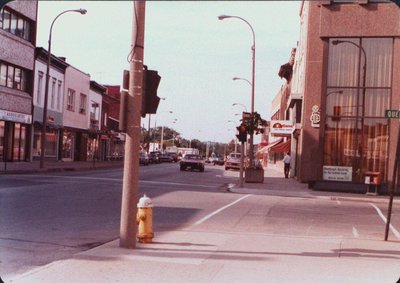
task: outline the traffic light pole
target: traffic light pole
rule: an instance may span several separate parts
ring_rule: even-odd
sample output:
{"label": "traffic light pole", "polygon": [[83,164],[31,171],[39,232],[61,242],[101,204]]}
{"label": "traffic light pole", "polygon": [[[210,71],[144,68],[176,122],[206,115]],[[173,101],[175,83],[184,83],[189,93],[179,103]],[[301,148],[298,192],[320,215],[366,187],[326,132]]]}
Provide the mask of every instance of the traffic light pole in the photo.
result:
{"label": "traffic light pole", "polygon": [[240,188],[243,188],[243,183],[244,175],[243,177],[244,169],[244,148],[245,142],[242,141],[241,144],[241,152],[240,169],[240,177],[239,175]]}
{"label": "traffic light pole", "polygon": [[136,235],[137,229],[136,220],[138,197],[139,162],[140,138],[140,129],[143,75],[144,36],[145,10],[145,1],[134,1],[132,36],[132,57],[130,61],[129,84],[129,90],[127,98],[126,129],[126,133],[123,182],[120,229],[120,247],[128,248],[132,249],[136,247]]}

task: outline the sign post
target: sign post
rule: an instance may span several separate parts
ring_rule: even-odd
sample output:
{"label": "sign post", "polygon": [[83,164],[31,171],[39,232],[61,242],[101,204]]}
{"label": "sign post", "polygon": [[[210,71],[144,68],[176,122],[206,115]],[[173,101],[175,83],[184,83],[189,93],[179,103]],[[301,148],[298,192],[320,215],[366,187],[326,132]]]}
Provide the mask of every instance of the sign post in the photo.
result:
{"label": "sign post", "polygon": [[[397,187],[398,164],[400,151],[400,127],[398,130],[398,134],[396,151],[394,163],[393,168],[392,182],[390,188],[390,196],[389,200],[387,218],[385,230],[385,239],[383,240],[387,241],[389,232],[391,218],[393,202],[395,188]],[[385,113],[385,117],[388,118],[395,118],[399,119],[400,117],[400,110],[386,110]]]}

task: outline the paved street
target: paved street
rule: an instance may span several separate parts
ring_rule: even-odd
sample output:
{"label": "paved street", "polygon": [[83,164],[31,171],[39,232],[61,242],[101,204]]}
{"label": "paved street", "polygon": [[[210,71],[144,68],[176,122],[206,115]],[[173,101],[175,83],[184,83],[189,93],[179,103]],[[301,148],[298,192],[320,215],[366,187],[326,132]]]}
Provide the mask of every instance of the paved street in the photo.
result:
{"label": "paved street", "polygon": [[[122,175],[122,168],[83,171],[43,172],[32,174],[2,175],[0,186],[0,228],[1,278],[10,282],[130,282],[134,281],[149,282],[259,282],[263,277],[268,282],[327,282],[395,282],[400,276],[400,234],[400,206],[397,201],[393,207],[392,226],[389,243],[383,241],[387,203],[387,197],[367,198],[363,195],[340,194],[311,191],[294,180],[281,178],[281,171],[267,169],[264,184],[245,184],[245,188],[227,189],[237,182],[238,171],[224,171],[222,166],[207,166],[204,173],[187,171],[181,172],[176,164],[161,164],[140,167],[140,191],[154,200],[155,243],[147,245],[138,244],[138,249],[130,251],[118,247]],[[102,269],[102,279],[90,276]],[[67,275],[72,270],[79,270],[78,277]],[[361,274],[355,276],[352,266]],[[143,267],[135,271],[132,266]]]}

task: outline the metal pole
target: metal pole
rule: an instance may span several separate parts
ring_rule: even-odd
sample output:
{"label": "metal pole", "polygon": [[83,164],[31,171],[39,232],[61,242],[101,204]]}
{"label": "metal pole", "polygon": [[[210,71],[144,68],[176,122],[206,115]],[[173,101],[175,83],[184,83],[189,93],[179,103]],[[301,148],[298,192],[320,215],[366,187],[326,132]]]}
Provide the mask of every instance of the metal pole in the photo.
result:
{"label": "metal pole", "polygon": [[145,6],[145,1],[134,1],[132,36],[132,40],[133,56],[130,62],[130,73],[129,94],[127,98],[127,127],[125,149],[125,156],[123,182],[121,214],[120,237],[120,247],[129,248],[131,249],[136,247],[136,234],[137,230],[136,219],[138,196],[139,161],[140,137],[140,127],[141,111],[142,89],[143,67],[144,42]]}
{"label": "metal pole", "polygon": [[392,208],[393,204],[394,192],[397,186],[398,168],[399,157],[400,151],[400,128],[399,126],[398,132],[398,136],[397,143],[396,152],[393,169],[393,174],[391,183],[390,194],[387,217],[386,225],[385,230],[385,241],[389,240],[388,239],[389,229],[391,220],[391,216]]}
{"label": "metal pole", "polygon": [[150,149],[150,143],[151,139],[150,132],[150,128],[151,114],[149,114],[148,123],[148,140],[147,153],[149,153]]}
{"label": "metal pole", "polygon": [[244,159],[244,142],[241,142],[241,152],[240,169],[240,177],[239,175],[240,188],[243,188],[243,177],[244,173],[243,175]]}

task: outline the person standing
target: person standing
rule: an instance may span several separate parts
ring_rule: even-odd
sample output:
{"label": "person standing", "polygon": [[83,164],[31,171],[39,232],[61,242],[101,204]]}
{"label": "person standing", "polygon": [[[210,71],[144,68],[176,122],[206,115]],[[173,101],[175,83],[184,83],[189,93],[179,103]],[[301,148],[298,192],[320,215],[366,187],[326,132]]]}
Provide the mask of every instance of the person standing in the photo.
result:
{"label": "person standing", "polygon": [[290,169],[291,161],[291,157],[288,152],[286,152],[284,158],[283,157],[284,166],[284,170],[285,178],[288,178]]}

